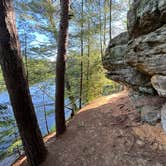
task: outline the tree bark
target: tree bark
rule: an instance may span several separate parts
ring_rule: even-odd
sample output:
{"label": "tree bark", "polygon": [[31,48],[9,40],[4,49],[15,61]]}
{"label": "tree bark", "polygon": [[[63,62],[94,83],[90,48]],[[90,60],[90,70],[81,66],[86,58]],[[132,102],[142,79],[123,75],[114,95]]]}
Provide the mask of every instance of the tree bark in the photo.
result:
{"label": "tree bark", "polygon": [[108,1],[104,0],[104,26],[103,30],[104,28],[103,39],[104,51],[106,47],[106,30],[107,18],[107,14],[106,10],[107,2]]}
{"label": "tree bark", "polygon": [[110,41],[112,38],[112,0],[110,0],[110,5],[109,3],[110,7],[110,27],[109,31]]}
{"label": "tree bark", "polygon": [[79,99],[80,97],[79,104],[79,109],[83,108],[82,107],[82,98],[83,84],[83,56],[84,52],[83,45],[84,45],[83,38],[83,26],[84,28],[83,21],[83,4],[84,6],[83,0],[81,2],[81,35],[80,39],[81,43],[81,57],[80,72],[80,94]]}
{"label": "tree bark", "polygon": [[[89,100],[89,82],[90,68],[90,34],[88,34],[88,39],[87,43],[88,41],[87,52],[87,78],[86,76],[87,85],[86,100],[87,103]],[[90,20],[88,20],[88,30],[90,33]]]}
{"label": "tree bark", "polygon": [[55,106],[56,118],[56,134],[57,136],[62,134],[64,133],[66,129],[65,118],[65,110],[64,106],[65,96],[65,75],[66,57],[67,47],[68,29],[68,18],[69,12],[70,0],[62,0],[60,1],[61,7],[61,17],[59,30],[58,41],[58,49],[56,69],[56,102]]}
{"label": "tree bark", "polygon": [[102,59],[103,57],[103,47],[102,34],[102,19],[101,6],[101,0],[99,0],[99,24],[100,38],[100,52]]}
{"label": "tree bark", "polygon": [[35,166],[42,162],[46,157],[47,151],[45,147],[39,127],[37,121],[29,90],[22,59],[20,46],[19,44],[17,31],[15,23],[15,18],[13,4],[12,0],[1,0],[0,3],[0,61],[1,67],[6,84],[9,94],[14,113],[20,134],[28,161],[31,166]]}

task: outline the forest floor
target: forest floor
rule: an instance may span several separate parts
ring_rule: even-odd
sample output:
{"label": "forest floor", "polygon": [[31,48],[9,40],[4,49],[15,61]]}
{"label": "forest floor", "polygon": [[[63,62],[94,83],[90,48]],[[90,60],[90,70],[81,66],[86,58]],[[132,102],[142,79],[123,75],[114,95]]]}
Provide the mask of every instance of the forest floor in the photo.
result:
{"label": "forest floor", "polygon": [[[67,130],[64,135],[57,138],[56,139],[55,134],[50,135],[47,139],[46,145],[48,149],[49,153],[47,159],[41,166],[166,166],[166,134],[164,134],[159,123],[155,126],[151,126],[147,124],[143,124],[141,123],[139,114],[135,111],[134,105],[128,96],[128,91],[124,91],[110,96],[101,97],[91,103],[83,108],[78,113],[67,125]],[[14,166],[20,165],[19,160]],[[22,165],[26,165],[25,161]]]}

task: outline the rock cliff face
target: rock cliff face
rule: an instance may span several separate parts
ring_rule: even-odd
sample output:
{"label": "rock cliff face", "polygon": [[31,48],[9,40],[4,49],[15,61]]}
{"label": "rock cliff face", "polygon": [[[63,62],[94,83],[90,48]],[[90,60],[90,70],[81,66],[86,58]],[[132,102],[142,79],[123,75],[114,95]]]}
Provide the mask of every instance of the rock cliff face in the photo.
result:
{"label": "rock cliff face", "polygon": [[[162,105],[166,102],[166,42],[166,0],[134,0],[133,4],[132,4],[128,13],[128,31],[123,33],[111,40],[103,58],[103,64],[105,69],[107,69],[107,77],[113,80],[125,85],[134,91],[133,92],[142,98],[145,96],[147,98],[152,96],[156,98],[156,101],[161,101],[158,110],[161,109]],[[153,112],[157,109],[152,108]],[[151,108],[145,107],[149,110]]]}

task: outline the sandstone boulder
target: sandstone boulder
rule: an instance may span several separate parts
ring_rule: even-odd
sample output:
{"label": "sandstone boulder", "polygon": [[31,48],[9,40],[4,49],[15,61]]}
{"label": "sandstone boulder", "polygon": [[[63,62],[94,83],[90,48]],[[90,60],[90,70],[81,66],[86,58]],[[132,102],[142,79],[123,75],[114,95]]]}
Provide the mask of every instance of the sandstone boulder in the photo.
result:
{"label": "sandstone boulder", "polygon": [[145,122],[151,125],[155,125],[156,123],[160,121],[161,117],[161,109],[163,105],[164,105],[166,101],[164,97],[155,96],[149,95],[145,95],[141,93],[135,92],[130,92],[129,96],[131,99],[135,108],[140,114],[140,118],[142,122]]}
{"label": "sandstone boulder", "polygon": [[148,105],[146,105],[142,107],[141,112],[141,120],[144,122],[146,122],[152,125],[155,125],[161,118],[160,112],[161,108],[159,107]]}
{"label": "sandstone boulder", "polygon": [[151,78],[151,82],[154,88],[155,88],[159,95],[160,96],[166,97],[166,76],[159,75],[155,75]]}

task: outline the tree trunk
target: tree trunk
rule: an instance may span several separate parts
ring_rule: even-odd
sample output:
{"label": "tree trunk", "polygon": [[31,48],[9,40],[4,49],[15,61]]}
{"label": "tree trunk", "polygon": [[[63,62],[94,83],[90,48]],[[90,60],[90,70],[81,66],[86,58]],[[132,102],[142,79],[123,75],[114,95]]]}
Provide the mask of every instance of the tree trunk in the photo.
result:
{"label": "tree trunk", "polygon": [[79,99],[80,97],[79,104],[79,109],[81,109],[82,105],[82,98],[83,84],[83,50],[84,52],[83,47],[83,43],[84,45],[83,40],[83,7],[84,3],[83,5],[83,0],[81,2],[81,35],[80,39],[81,43],[81,61],[80,68],[81,66],[80,71],[80,94]]}
{"label": "tree trunk", "polygon": [[[88,46],[87,51],[87,78],[86,76],[87,84],[87,89],[86,98],[86,102],[90,101],[89,100],[89,80],[90,70],[89,72],[90,68],[90,34],[88,34],[88,44],[87,48]],[[90,33],[90,20],[88,20],[88,30]]]}
{"label": "tree trunk", "polygon": [[112,39],[112,0],[110,0],[110,28],[109,32],[110,40]]}
{"label": "tree trunk", "polygon": [[75,114],[76,110],[78,109],[76,103],[75,104],[75,99],[73,95],[71,94],[72,92],[71,87],[68,76],[66,74],[66,83],[65,81],[66,85],[66,88],[69,94],[68,97],[72,106],[71,119]]}
{"label": "tree trunk", "polygon": [[28,86],[28,83],[25,74],[25,70],[23,66],[23,62],[22,60],[20,47],[18,39],[17,28],[16,30],[14,11],[13,4],[12,0],[1,0],[0,3],[0,62],[3,74],[9,94],[14,113],[18,127],[28,161],[31,166],[35,166],[42,162],[46,157],[47,152],[45,147],[39,127],[37,121]]}
{"label": "tree trunk", "polygon": [[108,1],[104,0],[104,26],[103,30],[104,28],[103,39],[104,51],[106,47],[106,32],[107,18],[107,14],[106,10],[107,2]]}
{"label": "tree trunk", "polygon": [[47,135],[49,134],[49,130],[47,118],[46,106],[45,99],[45,93],[41,94],[43,95],[43,104],[44,118],[46,127]]}
{"label": "tree trunk", "polygon": [[68,16],[69,12],[70,0],[62,0],[60,1],[61,7],[61,17],[59,30],[58,43],[58,50],[56,68],[56,102],[55,106],[56,112],[56,134],[57,136],[63,134],[66,129],[65,120],[65,111],[64,104],[65,98],[64,100],[65,92],[65,73],[66,57],[67,47],[68,29]]}
{"label": "tree trunk", "polygon": [[102,21],[101,8],[101,0],[99,0],[99,24],[100,38],[100,52],[102,59],[103,57],[103,49],[102,36]]}

